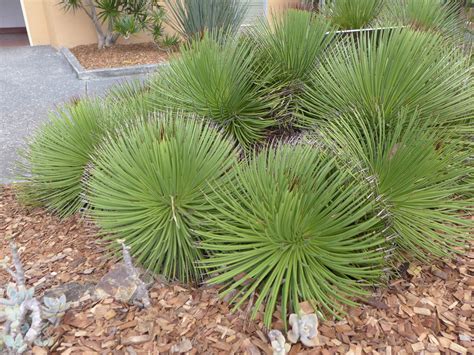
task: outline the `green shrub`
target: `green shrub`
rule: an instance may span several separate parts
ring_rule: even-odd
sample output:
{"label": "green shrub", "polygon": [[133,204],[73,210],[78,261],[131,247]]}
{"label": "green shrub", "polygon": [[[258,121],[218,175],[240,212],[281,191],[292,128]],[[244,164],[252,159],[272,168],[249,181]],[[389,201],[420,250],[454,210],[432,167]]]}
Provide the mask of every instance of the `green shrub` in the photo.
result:
{"label": "green shrub", "polygon": [[256,291],[257,297],[254,304],[254,316],[261,306],[265,308],[264,322],[269,327],[279,296],[281,300],[282,319],[286,320],[288,307],[298,312],[300,300],[310,301],[318,310],[336,313],[342,311],[341,304],[355,304],[352,298],[366,295],[365,286],[373,284],[380,275],[384,257],[384,238],[377,232],[380,222],[373,214],[374,208],[373,199],[368,199],[369,191],[367,185],[354,178],[352,172],[338,167],[336,160],[311,145],[297,144],[265,149],[250,161],[245,161],[236,168],[235,185],[218,188],[218,198],[212,202],[218,213],[204,215],[209,230],[201,233],[204,239],[202,247],[212,254],[203,264],[219,274],[210,279],[210,283],[224,285],[224,296],[239,290],[233,299],[238,307]]}
{"label": "green shrub", "polygon": [[26,183],[20,185],[20,196],[27,201],[40,204],[57,213],[61,216],[67,216],[77,212],[84,203],[81,197],[81,181],[90,156],[108,126],[104,116],[103,106],[97,100],[83,100],[70,104],[49,115],[51,119],[38,130],[21,154],[23,161],[20,167],[20,180]]}
{"label": "green shrub", "polygon": [[271,92],[276,92],[282,99],[280,112],[276,116],[284,123],[292,122],[292,115],[300,94],[304,91],[306,83],[310,78],[310,74],[322,57],[334,38],[334,34],[331,30],[331,25],[323,18],[307,11],[289,10],[282,14],[275,15],[270,19],[261,22],[250,32],[250,36],[257,53],[257,63],[262,67],[261,72],[265,75],[262,79],[263,84]]}
{"label": "green shrub", "polygon": [[168,24],[178,33],[187,40],[198,39],[203,39],[205,32],[216,32],[228,34],[235,34],[239,30],[248,9],[248,5],[245,1],[237,0],[165,0],[170,13]]}
{"label": "green shrub", "polygon": [[323,13],[332,21],[335,26],[342,30],[359,29],[368,27],[377,17],[381,11],[384,0],[328,0],[327,3],[323,9]]}
{"label": "green shrub", "polygon": [[201,41],[195,42],[188,48],[182,51],[180,57],[170,63],[169,67],[152,86],[151,103],[157,109],[182,111],[195,114],[212,120],[233,136],[241,144],[247,148],[264,137],[266,129],[274,125],[274,121],[268,116],[275,105],[275,99],[264,93],[262,88],[254,84],[255,74],[253,67],[255,56],[249,44],[231,40],[221,44],[208,36]]}
{"label": "green shrub", "polygon": [[464,27],[462,18],[460,14],[460,8],[459,4],[453,1],[429,0],[396,0],[387,2],[387,7],[385,20],[393,24],[398,25],[408,26],[416,30],[431,32],[438,32],[451,39],[458,41],[463,41],[463,29]]}
{"label": "green shrub", "polygon": [[195,267],[195,262],[202,258],[203,253],[196,245],[199,241],[196,231],[204,227],[203,216],[214,213],[211,201],[216,197],[212,185],[221,185],[227,181],[226,173],[236,161],[237,155],[233,148],[233,142],[226,139],[215,129],[208,126],[201,121],[180,115],[174,117],[170,114],[127,125],[117,134],[108,138],[97,151],[92,161],[93,167],[87,183],[87,193],[90,204],[90,214],[99,226],[112,238],[122,238],[131,249],[133,256],[147,268],[170,278],[177,278],[182,281],[200,281],[202,270]]}
{"label": "green shrub", "polygon": [[388,215],[390,230],[399,249],[398,256],[412,256],[426,260],[431,256],[444,257],[464,246],[474,225],[468,218],[469,202],[461,197],[472,188],[472,184],[461,183],[473,171],[458,163],[466,160],[468,152],[460,150],[450,136],[450,132],[438,127],[431,127],[416,114],[403,112],[395,119],[386,119],[380,115],[375,118],[354,114],[329,121],[325,129],[328,144],[336,146],[339,153],[351,166],[357,165],[376,180],[378,198],[383,206],[383,213]]}
{"label": "green shrub", "polygon": [[441,36],[403,29],[363,37],[358,40],[353,39],[341,44],[313,74],[312,81],[313,85],[309,85],[303,97],[304,114],[309,124],[314,124],[315,120],[353,112],[353,110],[367,114],[367,117],[375,117],[382,112],[385,117],[394,117],[402,108],[406,108],[411,112],[418,111],[420,118],[439,117],[442,124],[452,123],[471,117],[474,111],[473,81],[468,81],[470,68],[466,57],[459,51],[448,47]]}
{"label": "green shrub", "polygon": [[57,111],[50,114],[50,120],[37,130],[32,139],[20,153],[22,158],[19,167],[19,179],[22,183],[18,185],[19,196],[26,203],[44,206],[63,217],[76,213],[86,203],[81,195],[82,191],[82,180],[91,155],[106,133],[113,130],[124,122],[148,115],[150,110],[147,98],[147,87],[137,83],[128,83],[114,88],[103,100],[95,99],[81,99],[66,105]]}

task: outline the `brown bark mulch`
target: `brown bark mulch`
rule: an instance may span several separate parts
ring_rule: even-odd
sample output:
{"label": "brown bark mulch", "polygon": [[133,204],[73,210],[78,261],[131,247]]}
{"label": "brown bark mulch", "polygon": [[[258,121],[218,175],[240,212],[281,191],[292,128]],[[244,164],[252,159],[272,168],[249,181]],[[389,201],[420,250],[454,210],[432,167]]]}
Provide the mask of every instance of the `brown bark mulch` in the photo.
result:
{"label": "brown bark mulch", "polygon": [[[156,281],[150,291],[152,307],[145,310],[108,299],[99,302],[85,296],[79,306],[68,311],[61,324],[55,331],[56,341],[52,353],[73,354],[164,354],[171,353],[210,354],[272,354],[260,317],[254,321],[248,320],[246,310],[231,313],[228,305],[219,299],[215,288],[209,287],[196,288]],[[290,354],[461,354],[474,353],[473,332],[472,294],[474,287],[474,249],[472,244],[468,254],[447,261],[428,265],[410,264],[402,278],[390,281],[386,288],[377,290],[366,304],[350,310],[348,316],[339,321],[328,320],[320,323],[319,346],[306,350],[299,344],[293,345]],[[70,282],[97,282],[110,268],[115,261],[105,257],[105,246],[95,236],[97,229],[78,216],[62,220],[41,209],[27,209],[19,205],[10,187],[4,187],[0,199],[0,257],[9,254],[7,239],[14,237],[19,247],[29,285],[35,285],[38,295],[52,286]],[[0,287],[10,280],[8,274],[0,270]],[[275,318],[274,328],[282,328],[282,321]],[[46,354],[45,349],[35,348],[36,354]]]}
{"label": "brown bark mulch", "polygon": [[97,44],[81,45],[74,47],[70,49],[84,68],[89,69],[123,67],[136,65],[153,64],[159,63],[167,61],[170,55],[167,51],[160,50],[154,43],[148,42],[147,43],[129,44],[117,44],[109,48],[98,49]]}

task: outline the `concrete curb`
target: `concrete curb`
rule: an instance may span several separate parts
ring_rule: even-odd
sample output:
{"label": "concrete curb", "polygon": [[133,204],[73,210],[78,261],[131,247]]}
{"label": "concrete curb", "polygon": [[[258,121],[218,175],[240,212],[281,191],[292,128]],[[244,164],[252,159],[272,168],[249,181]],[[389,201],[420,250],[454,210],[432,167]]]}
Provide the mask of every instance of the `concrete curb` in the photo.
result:
{"label": "concrete curb", "polygon": [[160,67],[168,65],[168,63],[150,64],[115,68],[97,69],[88,70],[84,69],[80,63],[71,51],[68,48],[62,47],[58,50],[64,56],[75,72],[77,76],[80,80],[85,80],[103,78],[109,78],[126,76],[135,75],[146,74],[151,73],[155,71]]}

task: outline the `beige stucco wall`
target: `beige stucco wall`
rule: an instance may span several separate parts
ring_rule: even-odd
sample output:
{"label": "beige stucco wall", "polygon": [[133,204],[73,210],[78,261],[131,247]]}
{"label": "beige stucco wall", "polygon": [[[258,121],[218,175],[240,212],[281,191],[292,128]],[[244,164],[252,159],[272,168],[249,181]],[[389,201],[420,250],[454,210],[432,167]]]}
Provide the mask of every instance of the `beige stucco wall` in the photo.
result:
{"label": "beige stucco wall", "polygon": [[[50,44],[56,47],[72,47],[82,44],[96,43],[97,39],[94,27],[89,18],[80,10],[76,12],[71,12],[65,13],[62,8],[58,5],[58,0],[22,0],[24,14],[31,45],[39,45]],[[296,0],[268,0],[269,13],[285,8],[291,2]],[[139,34],[127,39],[120,38],[120,42],[131,43],[144,42],[151,38],[146,34]]]}

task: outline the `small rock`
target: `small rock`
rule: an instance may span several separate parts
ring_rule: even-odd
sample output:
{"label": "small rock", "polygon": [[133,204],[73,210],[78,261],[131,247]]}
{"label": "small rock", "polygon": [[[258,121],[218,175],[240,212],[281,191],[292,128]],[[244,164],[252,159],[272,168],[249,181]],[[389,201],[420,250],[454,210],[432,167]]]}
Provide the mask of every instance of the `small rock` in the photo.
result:
{"label": "small rock", "polygon": [[51,289],[45,292],[44,296],[51,298],[59,298],[63,293],[66,297],[67,302],[76,302],[85,296],[88,292],[92,293],[94,289],[94,284],[90,283],[86,283],[70,282],[72,283],[67,283]]}
{"label": "small rock", "polygon": [[130,276],[126,267],[122,262],[114,265],[108,273],[104,275],[97,285],[95,292],[96,296],[100,299],[111,297],[118,301],[129,303],[134,297],[137,287],[135,280]]}

